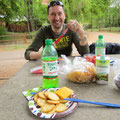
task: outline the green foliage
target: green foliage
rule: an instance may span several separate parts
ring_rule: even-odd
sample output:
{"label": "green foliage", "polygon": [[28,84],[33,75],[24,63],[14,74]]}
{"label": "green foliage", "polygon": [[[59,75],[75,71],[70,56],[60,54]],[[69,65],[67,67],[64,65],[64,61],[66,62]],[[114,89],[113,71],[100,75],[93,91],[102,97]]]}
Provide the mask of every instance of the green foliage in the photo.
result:
{"label": "green foliage", "polygon": [[115,26],[120,26],[120,13],[119,15],[120,9],[120,4],[119,0],[88,0],[62,0],[63,4],[64,3],[67,16],[67,21],[71,19],[75,19],[79,21],[79,23],[82,23],[87,28],[91,27],[91,28],[108,27],[113,26],[117,27]]}
{"label": "green foliage", "polygon": [[62,0],[63,4],[65,5],[64,9],[65,9],[66,18],[65,23],[66,23],[71,19],[70,8],[69,0]]}
{"label": "green foliage", "polygon": [[[65,8],[66,18],[65,22],[67,23],[70,19],[76,19],[79,23],[83,24],[86,28],[90,28],[111,27],[116,27],[120,26],[120,1],[118,0],[61,0],[64,4]],[[47,13],[47,5],[43,5],[42,2],[44,0],[0,0],[0,15],[4,15],[4,17],[3,19],[8,23],[11,21],[16,19],[17,18],[22,18],[26,17],[28,21],[29,21],[31,25],[33,24],[38,27],[34,27],[38,29],[41,25],[45,25],[48,24]],[[21,22],[18,22],[18,24],[21,24]],[[50,1],[52,0],[48,0]]]}
{"label": "green foliage", "polygon": [[7,28],[4,27],[0,25],[0,35],[6,35],[7,33]]}
{"label": "green foliage", "polygon": [[21,16],[23,16],[24,7],[23,6],[23,2],[24,4],[23,0],[1,0],[0,3],[0,9],[1,7],[0,11],[0,15],[4,15],[4,19],[7,23],[8,22],[12,19],[16,18],[16,15]]}
{"label": "green foliage", "polygon": [[2,50],[6,51],[15,50],[24,50],[30,45],[26,44],[13,44],[9,45],[5,45],[8,47],[4,47]]}
{"label": "green foliage", "polygon": [[40,0],[41,1],[33,0],[34,1],[33,6],[33,11],[34,19],[38,19],[36,20],[40,21],[41,25],[42,25],[48,22],[47,17],[47,6],[46,5],[42,5],[42,1]]}
{"label": "green foliage", "polygon": [[107,27],[105,28],[97,28],[91,29],[87,29],[87,31],[96,31],[97,32],[102,31],[115,32],[120,32],[120,27]]}

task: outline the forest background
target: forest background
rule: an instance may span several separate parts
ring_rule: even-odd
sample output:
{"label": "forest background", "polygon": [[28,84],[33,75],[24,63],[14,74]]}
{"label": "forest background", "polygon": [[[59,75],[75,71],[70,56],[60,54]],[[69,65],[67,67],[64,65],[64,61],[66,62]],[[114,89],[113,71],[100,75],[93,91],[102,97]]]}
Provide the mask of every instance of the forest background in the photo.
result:
{"label": "forest background", "polygon": [[[65,7],[66,17],[66,23],[71,19],[75,19],[86,29],[93,29],[109,28],[110,32],[113,27],[120,31],[120,7],[120,1],[118,0],[61,0],[63,3]],[[0,35],[5,34],[8,29],[8,25],[14,22],[17,22],[15,23],[21,25],[25,24],[24,21],[27,21],[28,32],[35,31],[39,29],[40,27],[41,26],[49,24],[47,18],[47,7],[48,3],[52,0],[0,0],[0,21],[5,21],[5,25],[4,27],[0,25]]]}

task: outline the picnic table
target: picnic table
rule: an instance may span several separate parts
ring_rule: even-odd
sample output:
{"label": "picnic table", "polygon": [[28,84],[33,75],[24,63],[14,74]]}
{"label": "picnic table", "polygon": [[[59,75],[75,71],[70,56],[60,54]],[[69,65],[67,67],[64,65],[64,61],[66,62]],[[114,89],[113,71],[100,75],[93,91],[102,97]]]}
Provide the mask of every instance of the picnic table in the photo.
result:
{"label": "picnic table", "polygon": [[[31,68],[42,65],[41,64],[41,59],[34,61],[28,61],[19,71],[2,86],[0,88],[0,119],[3,120],[9,120],[7,119],[14,120],[40,120],[40,118],[32,114],[28,107],[28,100],[23,96],[22,92],[38,86],[42,85],[42,75],[38,74],[31,74],[30,71]],[[115,75],[112,66],[110,68],[110,72],[109,81],[107,85],[99,85],[95,83],[84,84],[80,84],[72,82],[66,79],[64,75],[59,75],[59,88],[63,87],[64,86],[68,87],[74,90],[75,93],[78,98],[81,99],[92,101],[101,102],[107,102],[116,104],[120,104],[120,92],[119,90],[115,88],[114,81],[113,79]],[[83,103],[79,103],[77,109],[72,113],[68,115],[63,118],[58,119],[61,120],[81,120],[108,120],[119,120],[120,118],[120,108],[111,108],[102,106],[94,105]],[[120,58],[120,55],[110,55],[111,58]]]}

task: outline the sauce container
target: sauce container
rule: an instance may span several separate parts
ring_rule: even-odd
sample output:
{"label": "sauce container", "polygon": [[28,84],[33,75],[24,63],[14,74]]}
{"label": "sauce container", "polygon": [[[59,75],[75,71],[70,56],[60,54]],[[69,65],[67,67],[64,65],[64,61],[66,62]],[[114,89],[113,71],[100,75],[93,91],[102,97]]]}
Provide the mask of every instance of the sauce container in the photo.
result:
{"label": "sauce container", "polygon": [[101,56],[97,56],[96,59],[96,83],[101,84],[107,84],[108,82],[109,72],[110,62],[110,58],[109,57]]}

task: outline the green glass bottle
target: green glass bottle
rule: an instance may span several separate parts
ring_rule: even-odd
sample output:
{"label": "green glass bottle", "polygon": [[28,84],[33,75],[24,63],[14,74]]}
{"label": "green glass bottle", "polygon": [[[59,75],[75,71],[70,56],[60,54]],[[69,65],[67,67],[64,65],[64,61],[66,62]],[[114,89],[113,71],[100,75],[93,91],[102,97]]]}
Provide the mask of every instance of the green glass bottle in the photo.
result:
{"label": "green glass bottle", "polygon": [[58,76],[58,63],[57,58],[58,60],[58,55],[56,50],[53,46],[52,43],[53,43],[52,39],[46,39],[45,42],[45,47],[44,47],[41,55],[42,61],[43,77],[43,87],[45,88],[49,88],[58,87],[58,81],[59,83]]}
{"label": "green glass bottle", "polygon": [[103,35],[99,35],[98,38],[98,39],[95,44],[95,55],[98,56],[98,55],[105,56],[105,49],[106,45],[104,40],[103,39]]}

